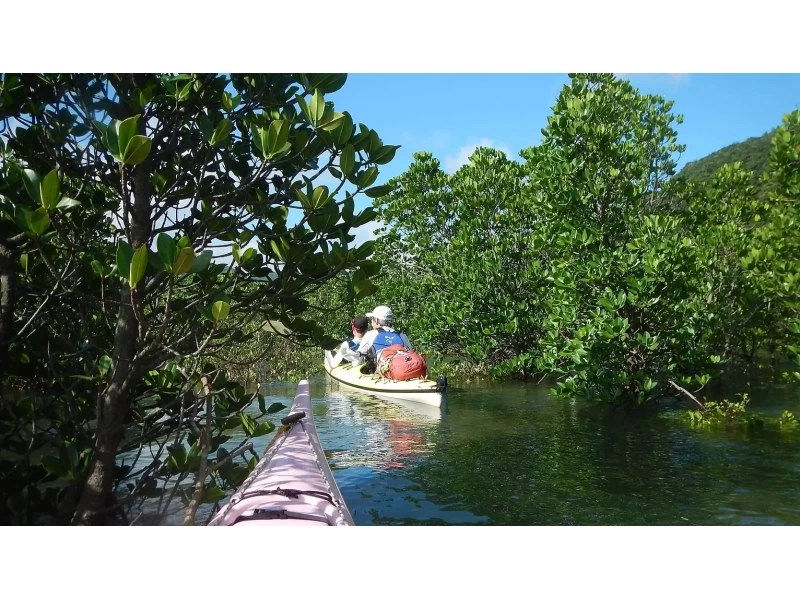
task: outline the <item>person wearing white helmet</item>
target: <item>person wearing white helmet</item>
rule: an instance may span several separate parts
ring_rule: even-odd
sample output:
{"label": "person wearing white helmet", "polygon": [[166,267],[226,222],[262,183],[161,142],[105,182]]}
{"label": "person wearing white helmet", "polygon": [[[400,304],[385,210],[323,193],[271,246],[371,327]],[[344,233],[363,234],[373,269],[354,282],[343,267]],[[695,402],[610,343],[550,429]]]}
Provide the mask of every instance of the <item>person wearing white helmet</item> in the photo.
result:
{"label": "person wearing white helmet", "polygon": [[372,329],[365,333],[356,351],[365,355],[373,355],[376,361],[380,356],[381,351],[389,346],[398,344],[402,345],[408,349],[414,350],[407,336],[403,333],[398,331],[393,328],[393,314],[390,308],[386,306],[377,306],[373,311],[366,314],[366,318],[370,318]]}

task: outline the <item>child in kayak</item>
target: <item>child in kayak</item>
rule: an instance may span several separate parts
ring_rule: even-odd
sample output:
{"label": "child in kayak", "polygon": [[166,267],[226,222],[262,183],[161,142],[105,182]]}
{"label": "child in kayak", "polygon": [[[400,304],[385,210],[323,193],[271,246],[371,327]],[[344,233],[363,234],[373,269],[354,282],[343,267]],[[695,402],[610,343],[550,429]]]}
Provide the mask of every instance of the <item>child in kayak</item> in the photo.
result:
{"label": "child in kayak", "polygon": [[361,363],[364,357],[357,351],[364,335],[367,331],[369,323],[368,319],[363,316],[358,316],[351,320],[351,324],[352,336],[341,343],[336,353],[335,362],[337,364],[344,360],[354,363]]}
{"label": "child in kayak", "polygon": [[349,348],[353,351],[357,350],[364,335],[367,331],[369,324],[369,320],[364,316],[356,316],[351,322],[352,336],[348,341]]}

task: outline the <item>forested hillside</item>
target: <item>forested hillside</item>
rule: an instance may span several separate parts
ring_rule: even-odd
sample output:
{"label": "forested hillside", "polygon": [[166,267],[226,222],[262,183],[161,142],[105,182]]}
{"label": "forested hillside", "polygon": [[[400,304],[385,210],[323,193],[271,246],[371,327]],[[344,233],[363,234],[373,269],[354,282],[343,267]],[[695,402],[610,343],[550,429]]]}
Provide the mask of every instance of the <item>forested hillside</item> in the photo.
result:
{"label": "forested hillside", "polygon": [[753,171],[758,177],[767,170],[774,130],[759,137],[753,137],[746,140],[729,145],[700,159],[686,164],[676,176],[678,178],[707,181],[711,179],[714,173],[725,164],[731,164],[740,160],[744,169]]}

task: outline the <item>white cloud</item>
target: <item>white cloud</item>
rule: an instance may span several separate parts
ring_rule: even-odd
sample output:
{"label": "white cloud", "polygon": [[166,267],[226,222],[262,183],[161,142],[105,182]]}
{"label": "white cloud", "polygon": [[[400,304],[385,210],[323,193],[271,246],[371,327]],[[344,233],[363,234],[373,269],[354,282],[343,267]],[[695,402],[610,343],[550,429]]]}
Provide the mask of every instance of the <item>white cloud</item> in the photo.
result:
{"label": "white cloud", "polygon": [[640,73],[636,74],[626,73],[614,73],[614,76],[621,79],[626,79],[632,83],[633,83],[637,80],[641,81],[646,78],[660,82],[664,82],[670,86],[678,86],[688,81],[690,76],[688,73],[660,73],[650,74]]}
{"label": "white cloud", "polygon": [[382,226],[382,223],[378,221],[373,221],[362,225],[351,231],[355,236],[355,240],[353,241],[352,246],[358,246],[365,242],[376,238],[375,231]]}
{"label": "white cloud", "polygon": [[677,85],[682,83],[688,81],[690,75],[687,73],[671,73],[667,75],[668,79],[672,84]]}
{"label": "white cloud", "polygon": [[490,147],[496,149],[505,153],[507,157],[512,157],[515,155],[505,146],[496,144],[493,140],[486,138],[481,138],[477,143],[469,144],[463,146],[458,150],[457,155],[445,157],[444,162],[444,170],[449,173],[454,173],[462,166],[467,164],[470,156],[474,153],[477,148],[482,147]]}

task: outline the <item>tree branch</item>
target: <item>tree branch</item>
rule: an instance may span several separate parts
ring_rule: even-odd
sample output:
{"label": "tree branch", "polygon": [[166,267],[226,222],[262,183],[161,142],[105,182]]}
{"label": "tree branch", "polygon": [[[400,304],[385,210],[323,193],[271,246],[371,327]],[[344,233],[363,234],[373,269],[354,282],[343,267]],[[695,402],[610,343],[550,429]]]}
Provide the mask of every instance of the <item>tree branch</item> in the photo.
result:
{"label": "tree branch", "polygon": [[206,424],[199,435],[199,439],[201,450],[201,455],[199,469],[195,483],[193,496],[187,508],[183,523],[185,525],[194,525],[194,521],[197,509],[201,503],[205,487],[205,480],[208,468],[208,462],[207,460],[210,446],[210,442],[212,421],[212,390],[208,378],[204,375],[202,378],[203,390],[206,401]]}
{"label": "tree branch", "polygon": [[674,381],[670,380],[669,382],[674,388],[678,390],[690,399],[694,401],[700,408],[701,410],[705,410],[706,406],[691,393],[689,391],[675,383]]}

